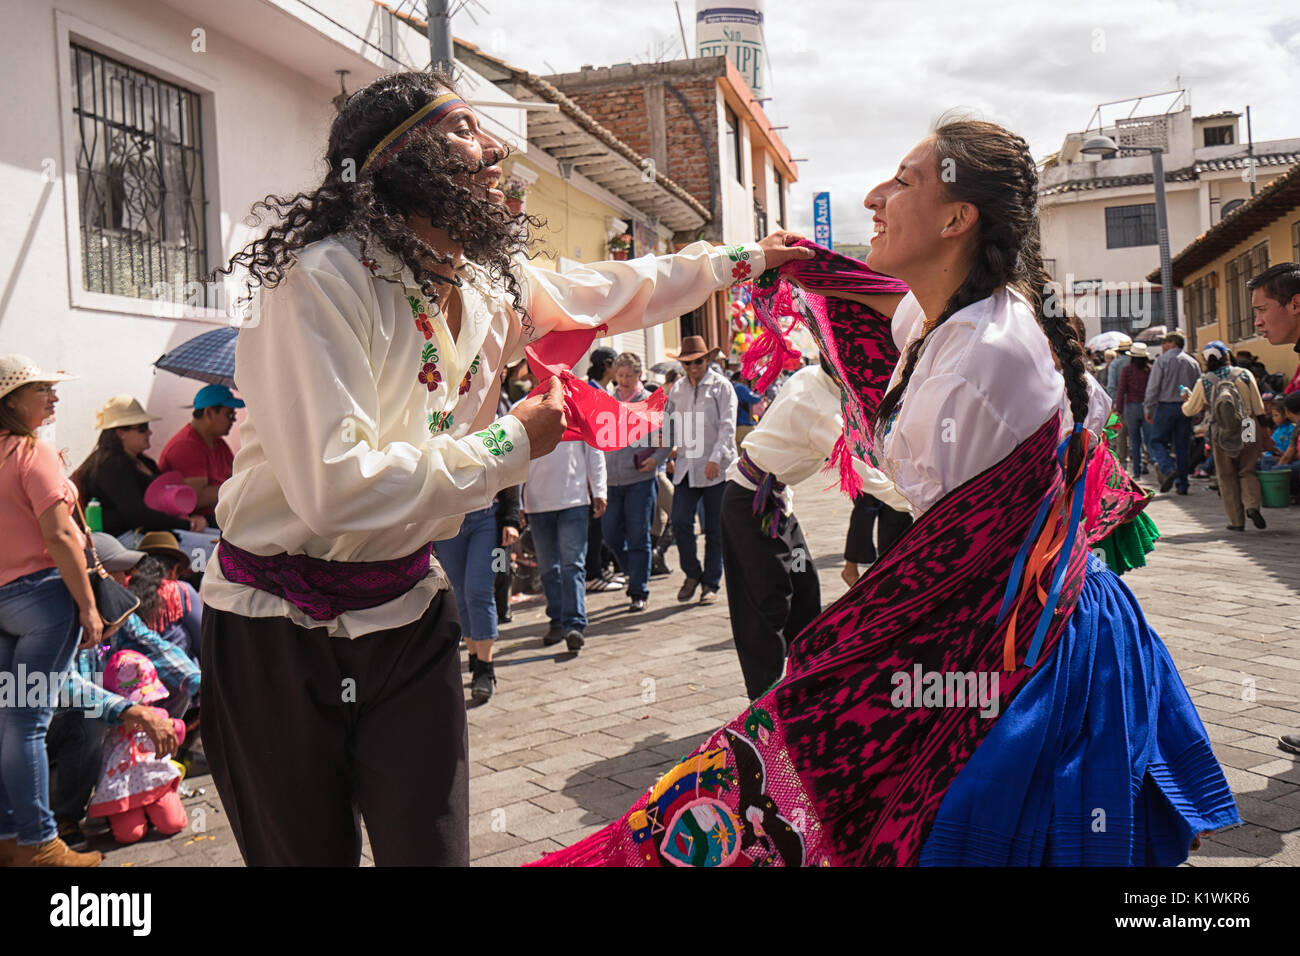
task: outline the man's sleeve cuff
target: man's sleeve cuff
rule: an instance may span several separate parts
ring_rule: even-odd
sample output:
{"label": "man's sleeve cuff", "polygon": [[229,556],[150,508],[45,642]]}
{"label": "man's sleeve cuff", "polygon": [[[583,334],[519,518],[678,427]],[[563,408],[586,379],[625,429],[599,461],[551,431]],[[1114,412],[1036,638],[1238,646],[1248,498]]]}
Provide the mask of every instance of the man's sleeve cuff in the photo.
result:
{"label": "man's sleeve cuff", "polygon": [[753,280],[767,268],[764,250],[756,242],[729,246],[715,247],[715,273],[725,288],[737,282]]}
{"label": "man's sleeve cuff", "polygon": [[494,473],[491,483],[494,496],[502,487],[523,482],[526,478],[530,456],[530,441],[522,422],[514,415],[505,415],[489,424],[485,429],[468,436],[463,440],[470,444],[488,469]]}

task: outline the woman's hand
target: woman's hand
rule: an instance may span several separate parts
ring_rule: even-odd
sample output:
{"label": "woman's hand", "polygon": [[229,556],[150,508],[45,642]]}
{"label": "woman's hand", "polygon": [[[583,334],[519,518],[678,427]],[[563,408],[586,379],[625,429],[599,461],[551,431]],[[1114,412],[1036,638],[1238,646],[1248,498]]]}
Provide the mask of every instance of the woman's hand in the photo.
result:
{"label": "woman's hand", "polygon": [[501,540],[501,546],[508,548],[517,542],[520,536],[519,529],[509,525],[502,527]]}
{"label": "woman's hand", "polygon": [[759,245],[764,251],[764,261],[767,269],[777,268],[789,261],[799,259],[811,259],[815,254],[813,250],[806,248],[793,246],[792,244],[805,238],[800,234],[783,231],[778,231],[771,234],[760,241]]}
{"label": "woman's hand", "polygon": [[88,648],[98,645],[105,637],[102,620],[96,607],[92,606],[88,608],[82,608],[79,613],[79,619],[82,629],[82,639],[78,646],[78,650]]}
{"label": "woman's hand", "polygon": [[123,724],[132,731],[143,731],[154,744],[156,752],[160,755],[174,754],[180,744],[170,717],[154,708],[140,705],[133,705],[123,712]]}
{"label": "woman's hand", "polygon": [[188,519],[190,523],[190,531],[196,533],[204,531],[207,527],[206,519],[200,515],[191,515]]}

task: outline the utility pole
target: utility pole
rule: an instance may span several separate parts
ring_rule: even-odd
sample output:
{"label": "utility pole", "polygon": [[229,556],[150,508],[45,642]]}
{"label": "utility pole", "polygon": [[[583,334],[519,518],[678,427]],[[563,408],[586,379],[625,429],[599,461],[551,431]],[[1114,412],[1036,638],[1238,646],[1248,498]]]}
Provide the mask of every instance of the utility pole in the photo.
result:
{"label": "utility pole", "polygon": [[453,72],[453,42],[451,26],[450,0],[426,0],[428,40],[430,45],[431,69],[443,72],[450,77]]}
{"label": "utility pole", "polygon": [[1250,105],[1246,106],[1246,116],[1248,135],[1248,166],[1250,189],[1252,198],[1256,195],[1256,179],[1255,164],[1253,146],[1253,136],[1251,126],[1251,120]]}

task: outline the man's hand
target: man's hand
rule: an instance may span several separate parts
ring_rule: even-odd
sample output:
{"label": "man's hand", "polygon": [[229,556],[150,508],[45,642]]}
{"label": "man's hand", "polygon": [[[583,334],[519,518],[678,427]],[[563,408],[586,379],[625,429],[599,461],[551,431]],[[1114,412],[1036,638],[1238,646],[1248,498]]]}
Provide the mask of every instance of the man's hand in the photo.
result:
{"label": "man's hand", "polygon": [[638,467],[639,472],[649,473],[655,471],[657,468],[657,463],[653,456],[649,456]]}
{"label": "man's hand", "polygon": [[203,532],[207,527],[206,519],[200,515],[192,515],[188,518],[190,525],[190,531],[196,533]]}
{"label": "man's hand", "polygon": [[174,754],[179,746],[179,741],[170,717],[166,716],[165,712],[160,714],[155,708],[138,705],[133,705],[123,712],[123,724],[132,731],[141,730],[151,739],[159,755]]}
{"label": "man's hand", "polygon": [[793,247],[792,243],[806,238],[797,233],[782,231],[776,231],[763,239],[758,243],[764,251],[764,259],[767,269],[775,268],[789,261],[797,259],[812,259],[815,253],[810,249],[799,247]]}
{"label": "man's hand", "polygon": [[716,462],[710,461],[706,463],[705,472],[705,477],[707,481],[712,481],[718,478],[720,474],[720,470],[719,466]]}
{"label": "man's hand", "polygon": [[1152,413],[1148,413],[1144,415],[1144,417],[1147,424],[1154,424],[1154,416]]}
{"label": "man's hand", "polygon": [[593,498],[592,503],[593,513],[593,517],[598,519],[601,518],[605,511],[607,506],[607,499],[603,498]]}
{"label": "man's hand", "polygon": [[850,588],[855,585],[861,576],[857,563],[846,561],[844,567],[841,572],[841,577]]}
{"label": "man's hand", "polygon": [[666,461],[666,475],[670,477],[674,476],[675,466],[675,459],[671,458]]}
{"label": "man's hand", "polygon": [[511,547],[520,537],[520,532],[518,528],[508,525],[502,527],[501,540],[501,545],[507,548]]}
{"label": "man's hand", "polygon": [[552,378],[546,395],[527,398],[514,407],[510,413],[522,423],[530,441],[530,459],[534,460],[551,452],[559,443],[567,427],[563,389],[558,376]]}

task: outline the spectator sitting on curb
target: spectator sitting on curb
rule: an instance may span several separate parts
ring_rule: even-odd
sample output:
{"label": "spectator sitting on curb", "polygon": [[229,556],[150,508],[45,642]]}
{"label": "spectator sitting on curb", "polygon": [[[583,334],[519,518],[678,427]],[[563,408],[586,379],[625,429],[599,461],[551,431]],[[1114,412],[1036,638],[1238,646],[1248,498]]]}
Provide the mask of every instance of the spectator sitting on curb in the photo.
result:
{"label": "spectator sitting on curb", "polygon": [[215,509],[221,484],[232,476],[234,454],[224,439],[234,427],[237,410],[246,404],[234,396],[228,387],[218,384],[210,384],[199,390],[194,399],[192,420],[169,439],[158,460],[161,472],[179,471],[185,484],[195,489],[197,500],[194,513],[202,516],[210,527],[215,527]]}

